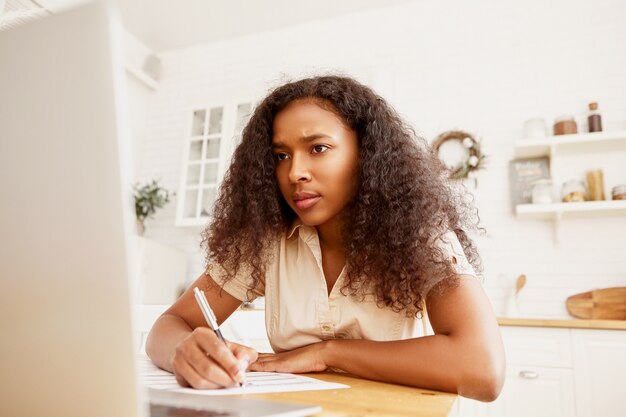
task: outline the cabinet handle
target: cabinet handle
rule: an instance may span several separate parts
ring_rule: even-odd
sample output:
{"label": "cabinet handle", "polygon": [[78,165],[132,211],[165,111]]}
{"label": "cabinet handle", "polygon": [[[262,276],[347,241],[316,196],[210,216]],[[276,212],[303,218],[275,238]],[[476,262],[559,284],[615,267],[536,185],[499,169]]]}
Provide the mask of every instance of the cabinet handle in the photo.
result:
{"label": "cabinet handle", "polygon": [[519,376],[522,378],[529,379],[535,379],[539,377],[538,373],[534,371],[523,370],[519,372]]}

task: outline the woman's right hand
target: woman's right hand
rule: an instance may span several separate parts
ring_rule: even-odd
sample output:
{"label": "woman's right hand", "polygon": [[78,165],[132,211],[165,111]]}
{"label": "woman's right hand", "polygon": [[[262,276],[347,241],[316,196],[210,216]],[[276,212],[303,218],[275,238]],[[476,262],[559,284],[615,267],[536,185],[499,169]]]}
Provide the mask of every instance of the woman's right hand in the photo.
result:
{"label": "woman's right hand", "polygon": [[214,331],[206,327],[197,327],[184,339],[176,346],[171,363],[173,372],[178,383],[184,387],[191,387],[197,389],[212,389],[236,386],[244,382],[244,374],[249,365],[257,360],[258,354],[256,350],[239,344],[229,342],[223,343],[217,336]]}

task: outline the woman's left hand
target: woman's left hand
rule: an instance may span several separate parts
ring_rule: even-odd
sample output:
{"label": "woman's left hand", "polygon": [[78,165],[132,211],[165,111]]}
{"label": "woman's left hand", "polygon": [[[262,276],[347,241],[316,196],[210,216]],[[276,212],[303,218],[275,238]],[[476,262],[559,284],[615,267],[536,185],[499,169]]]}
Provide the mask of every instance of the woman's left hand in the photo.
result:
{"label": "woman's left hand", "polygon": [[287,373],[298,373],[321,372],[326,370],[327,366],[323,358],[324,341],[289,351],[275,354],[271,353],[259,353],[257,361],[251,364],[248,369],[254,371],[282,372]]}

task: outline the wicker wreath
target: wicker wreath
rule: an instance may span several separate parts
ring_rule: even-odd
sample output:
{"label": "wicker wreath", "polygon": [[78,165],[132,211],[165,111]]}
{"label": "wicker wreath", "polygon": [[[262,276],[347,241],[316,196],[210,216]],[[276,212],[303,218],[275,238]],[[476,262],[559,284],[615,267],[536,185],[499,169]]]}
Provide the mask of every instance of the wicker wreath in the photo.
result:
{"label": "wicker wreath", "polygon": [[461,163],[458,166],[450,168],[450,173],[449,177],[452,179],[466,179],[471,173],[483,168],[484,168],[485,155],[481,151],[480,142],[477,140],[470,134],[464,131],[456,130],[445,132],[439,135],[432,144],[433,149],[438,153],[441,146],[444,142],[452,140],[460,141],[463,146],[468,150],[467,158]]}

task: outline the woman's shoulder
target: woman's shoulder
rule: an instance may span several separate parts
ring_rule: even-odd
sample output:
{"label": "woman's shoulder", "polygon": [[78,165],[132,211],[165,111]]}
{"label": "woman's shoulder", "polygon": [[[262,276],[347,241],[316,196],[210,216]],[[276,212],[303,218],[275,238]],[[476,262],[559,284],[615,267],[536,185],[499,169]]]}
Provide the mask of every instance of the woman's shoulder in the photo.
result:
{"label": "woman's shoulder", "polygon": [[435,243],[439,250],[440,248],[445,259],[450,261],[453,268],[457,274],[470,275],[476,275],[474,268],[468,260],[462,245],[456,233],[452,230],[448,229],[436,237]]}

